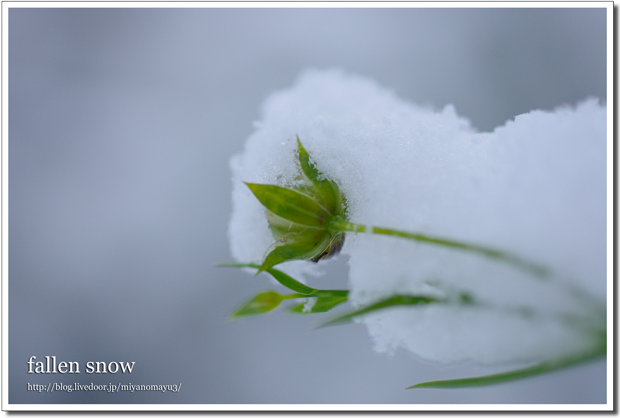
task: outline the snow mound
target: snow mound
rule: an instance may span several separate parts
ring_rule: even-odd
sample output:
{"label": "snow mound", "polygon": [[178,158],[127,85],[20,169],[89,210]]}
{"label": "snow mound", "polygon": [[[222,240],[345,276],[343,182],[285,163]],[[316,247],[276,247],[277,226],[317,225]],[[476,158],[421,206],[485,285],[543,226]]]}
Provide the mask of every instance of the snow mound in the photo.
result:
{"label": "snow mound", "polygon": [[[593,344],[592,329],[601,326],[600,311],[605,309],[606,291],[606,110],[594,99],[550,112],[537,110],[520,116],[489,133],[476,133],[450,104],[440,111],[406,102],[369,79],[336,70],[324,71],[311,70],[302,74],[291,89],[273,94],[265,102],[254,133],[247,140],[244,151],[230,160],[233,173],[233,212],[229,230],[232,256],[240,262],[259,262],[272,241],[263,208],[242,181],[282,185],[291,184],[296,173],[295,160],[297,134],[319,170],[339,184],[348,202],[348,219],[353,222],[398,229],[494,247],[547,266],[553,274],[545,280],[479,255],[393,237],[349,233],[343,252],[349,255],[351,302],[358,306],[395,294],[471,295],[477,305],[444,304],[383,310],[364,319],[377,350],[391,352],[401,346],[425,358],[442,362],[471,361],[486,363],[535,360],[586,350]],[[294,261],[277,267],[297,277],[320,274],[321,263]]]}

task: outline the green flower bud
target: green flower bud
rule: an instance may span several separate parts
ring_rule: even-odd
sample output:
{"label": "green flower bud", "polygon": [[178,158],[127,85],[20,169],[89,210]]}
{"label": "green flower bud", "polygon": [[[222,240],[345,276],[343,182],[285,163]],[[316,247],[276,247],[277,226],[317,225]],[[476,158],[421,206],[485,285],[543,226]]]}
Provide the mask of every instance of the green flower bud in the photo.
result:
{"label": "green flower bud", "polygon": [[264,271],[282,262],[299,259],[317,262],[321,259],[330,257],[339,253],[344,243],[344,233],[340,231],[333,231],[329,224],[336,220],[342,220],[346,209],[345,199],[336,183],[325,178],[310,162],[310,157],[297,137],[298,145],[298,157],[300,172],[298,177],[299,183],[292,187],[284,187],[249,183],[245,183],[266,208],[266,214],[270,229],[276,241],[267,251],[262,264],[258,272]]}

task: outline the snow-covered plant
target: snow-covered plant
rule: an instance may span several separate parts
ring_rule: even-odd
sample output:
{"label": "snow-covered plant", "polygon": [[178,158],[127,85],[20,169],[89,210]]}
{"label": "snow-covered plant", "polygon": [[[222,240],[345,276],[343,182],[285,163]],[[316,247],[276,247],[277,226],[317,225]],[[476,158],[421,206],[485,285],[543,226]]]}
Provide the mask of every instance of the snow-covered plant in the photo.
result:
{"label": "snow-covered plant", "polygon": [[[439,112],[406,103],[368,79],[335,71],[305,72],[292,89],[272,95],[264,105],[262,119],[248,140],[243,153],[232,158],[234,208],[229,230],[232,255],[239,263],[227,264],[267,273],[294,293],[282,294],[272,290],[261,292],[233,313],[233,319],[272,311],[287,299],[303,299],[288,310],[298,313],[324,313],[348,301],[353,308],[323,323],[360,322],[366,325],[378,352],[392,352],[400,346],[426,359],[442,362],[461,362],[522,364],[528,367],[498,375],[419,384],[415,387],[456,387],[495,383],[545,372],[606,355],[606,110],[594,100],[551,112],[535,111],[519,116],[491,133],[477,133],[449,106]],[[349,255],[349,290],[319,290],[302,283],[321,272],[322,261],[341,252]]]}

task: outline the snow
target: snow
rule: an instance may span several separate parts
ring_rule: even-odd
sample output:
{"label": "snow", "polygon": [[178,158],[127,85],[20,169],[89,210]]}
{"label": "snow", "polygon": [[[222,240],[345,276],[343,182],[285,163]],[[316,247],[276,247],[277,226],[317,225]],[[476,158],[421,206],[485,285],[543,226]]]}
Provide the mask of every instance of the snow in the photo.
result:
{"label": "snow", "polygon": [[[319,170],[339,184],[348,201],[348,219],[353,222],[415,232],[495,247],[547,266],[553,274],[545,281],[513,267],[475,254],[397,238],[365,234],[348,234],[343,253],[349,256],[350,298],[355,307],[394,294],[448,295],[466,291],[480,304],[476,306],[442,305],[384,310],[364,319],[377,351],[392,352],[401,346],[426,359],[444,362],[474,361],[480,363],[530,361],[587,350],[593,342],[588,328],[600,326],[595,311],[606,306],[606,109],[594,99],[552,111],[535,110],[507,122],[490,133],[476,133],[451,105],[439,110],[408,103],[370,79],[336,70],[325,71],[311,70],[302,74],[292,88],[272,94],[263,105],[261,118],[241,153],[230,160],[233,174],[233,212],[229,230],[232,256],[240,262],[260,262],[272,240],[262,206],[241,181],[283,185],[291,184],[296,173],[295,158],[297,134]],[[298,279],[319,274],[323,263],[295,261],[277,266]],[[587,324],[584,330],[565,318],[578,317]]]}

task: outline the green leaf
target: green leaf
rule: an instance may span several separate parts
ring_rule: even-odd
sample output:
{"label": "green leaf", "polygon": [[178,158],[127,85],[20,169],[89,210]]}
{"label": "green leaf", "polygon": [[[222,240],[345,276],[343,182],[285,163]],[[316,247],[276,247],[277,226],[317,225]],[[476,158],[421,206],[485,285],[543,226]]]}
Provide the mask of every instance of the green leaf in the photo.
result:
{"label": "green leaf", "polygon": [[317,289],[313,292],[313,296],[320,297],[348,297],[349,290],[321,290]]}
{"label": "green leaf", "polygon": [[[287,274],[279,270],[275,269],[267,269],[267,273],[271,274],[280,284],[290,289],[295,292],[307,295],[311,294],[315,292],[320,292],[320,290],[314,289],[304,284],[297,281]],[[251,263],[219,263],[215,266],[222,267],[247,267],[255,269],[259,269],[261,267],[257,264]],[[342,291],[339,292],[347,292],[346,290]]]}
{"label": "green leaf", "polygon": [[[302,295],[321,297],[342,297],[347,298],[348,294],[348,290],[325,290],[315,289],[305,285],[296,280],[285,273],[276,269],[272,268],[265,271],[268,273],[284,286]],[[217,266],[222,267],[238,267],[242,268],[244,267],[257,269],[261,267],[254,263],[218,263]]]}
{"label": "green leaf", "polygon": [[265,211],[271,233],[277,242],[278,241],[282,240],[284,236],[291,233],[296,234],[302,233],[307,230],[312,231],[316,231],[316,229],[311,228],[291,222],[279,216],[268,210]]}
{"label": "green leaf", "polygon": [[323,175],[314,165],[310,163],[310,157],[297,136],[298,146],[298,155],[300,166],[307,179],[313,183],[313,187],[306,190],[308,194],[316,198],[322,206],[323,206],[333,215],[337,215],[344,211],[344,199],[340,190],[335,182],[326,179],[320,180]]}
{"label": "green leaf", "polygon": [[309,311],[304,312],[305,303],[302,303],[289,308],[289,312],[296,313],[304,314],[313,313],[321,313],[326,312],[347,301],[347,296],[336,296],[334,297],[318,297],[315,303]]}
{"label": "green leaf", "polygon": [[268,269],[267,273],[271,274],[277,281],[286,287],[292,290],[301,294],[308,295],[318,291],[299,282],[283,272],[279,270],[275,269]]}
{"label": "green leaf", "polygon": [[231,319],[238,319],[244,317],[258,315],[267,313],[278,307],[281,302],[284,298],[283,296],[274,291],[269,290],[260,292],[242,305],[231,315]]}
{"label": "green leaf", "polygon": [[[271,268],[265,271],[273,276],[276,280],[284,286],[298,293],[305,295],[313,295],[321,297],[345,297],[349,294],[347,290],[321,290],[312,288],[303,284],[281,271],[273,268]],[[218,263],[217,266],[222,267],[238,267],[242,268],[244,267],[258,269],[261,267],[257,264],[253,263]]]}
{"label": "green leaf", "polygon": [[354,318],[368,313],[383,309],[402,306],[422,305],[435,302],[441,302],[442,300],[437,299],[425,296],[399,295],[395,295],[393,296],[352,312],[339,316],[328,321],[319,326],[319,329],[321,327],[349,322]]}
{"label": "green leaf", "polygon": [[315,230],[308,230],[301,234],[292,233],[286,235],[270,249],[257,273],[267,270],[278,264],[288,261],[295,260],[309,260],[322,253],[328,248],[331,241],[331,237],[329,233],[325,231]]}
{"label": "green leaf", "polygon": [[590,353],[582,355],[564,358],[557,361],[552,361],[544,362],[534,366],[507,372],[485,376],[459,379],[435,381],[416,384],[405,389],[424,388],[452,388],[475,387],[497,384],[530,377],[551,372],[576,365],[599,358],[605,357],[605,351],[595,350]]}
{"label": "green leaf", "polygon": [[270,211],[279,216],[289,221],[312,228],[321,229],[326,229],[330,219],[330,213],[322,206],[310,197],[295,190],[273,185],[245,183],[250,189],[261,203]]}
{"label": "green leaf", "polygon": [[321,174],[310,162],[310,156],[304,148],[301,143],[297,135],[298,149],[298,156],[301,168],[307,178],[313,182],[320,181],[319,178]]}
{"label": "green leaf", "polygon": [[306,302],[291,306],[288,310],[292,313],[311,313],[309,312],[303,312],[303,310],[306,304]]}

